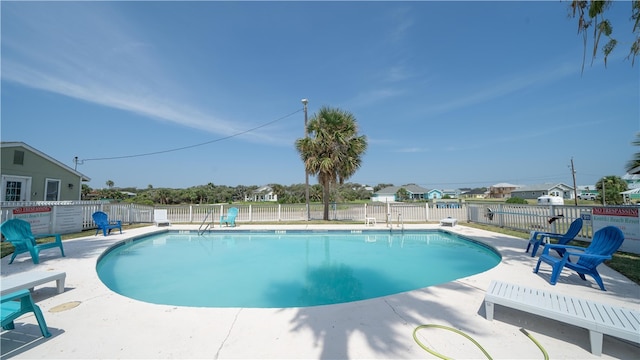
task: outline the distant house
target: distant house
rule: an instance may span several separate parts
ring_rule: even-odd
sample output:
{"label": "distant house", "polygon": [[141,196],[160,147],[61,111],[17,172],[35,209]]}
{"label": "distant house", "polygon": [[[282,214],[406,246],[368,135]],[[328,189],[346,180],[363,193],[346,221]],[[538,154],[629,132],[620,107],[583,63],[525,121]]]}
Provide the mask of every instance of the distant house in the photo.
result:
{"label": "distant house", "polygon": [[469,199],[483,199],[487,196],[487,192],[481,189],[473,189],[471,190],[460,194],[460,198]]}
{"label": "distant house", "polygon": [[619,193],[623,195],[623,200],[625,204],[631,204],[636,203],[636,204],[640,203],[640,187],[632,189]]}
{"label": "distant house", "polygon": [[448,196],[451,198],[459,198],[461,194],[461,190],[457,189],[443,189],[442,191],[442,195],[443,197]]}
{"label": "distant house", "polygon": [[427,199],[442,199],[444,195],[443,191],[436,189],[432,189],[428,191],[427,195]]}
{"label": "distant house", "polygon": [[245,201],[262,202],[277,202],[278,198],[277,194],[275,194],[270,186],[263,186],[253,191],[250,195],[245,197]]}
{"label": "distant house", "polygon": [[488,198],[495,198],[499,199],[506,198],[510,198],[513,191],[522,186],[506,183],[499,183],[489,187],[488,194]]}
{"label": "distant house", "polygon": [[373,193],[371,197],[371,201],[388,203],[389,202],[395,202],[396,200],[396,194],[400,187],[394,186],[389,186],[391,187],[386,187],[377,191]]}
{"label": "distant house", "polygon": [[404,188],[406,191],[407,200],[424,200],[428,198],[429,190],[414,184],[407,184],[409,185],[395,186],[391,186],[381,189],[373,194],[371,198],[372,201],[383,202],[392,202],[399,201],[397,194],[400,189]]}
{"label": "distant house", "polygon": [[520,187],[510,193],[512,197],[517,197],[525,199],[536,199],[541,196],[545,195],[558,196],[564,199],[574,199],[574,189],[570,186],[563,183],[551,184],[553,183],[546,183],[548,184],[543,184],[526,186]]}
{"label": "distant house", "polygon": [[640,188],[640,173],[633,174],[627,173],[622,178],[627,184],[628,189],[633,189]]}
{"label": "distant house", "polygon": [[135,193],[124,191],[120,191],[120,193],[124,195],[124,196],[128,198],[132,198],[137,196],[137,194]]}
{"label": "distant house", "polygon": [[40,151],[22,142],[0,142],[1,157],[0,162],[2,201],[65,201],[81,199],[82,182],[90,181],[90,178]]}
{"label": "distant house", "polygon": [[596,196],[600,193],[596,190],[596,185],[589,185],[587,186],[583,185],[581,186],[577,186],[577,193],[579,197],[585,195],[583,196],[592,195]]}

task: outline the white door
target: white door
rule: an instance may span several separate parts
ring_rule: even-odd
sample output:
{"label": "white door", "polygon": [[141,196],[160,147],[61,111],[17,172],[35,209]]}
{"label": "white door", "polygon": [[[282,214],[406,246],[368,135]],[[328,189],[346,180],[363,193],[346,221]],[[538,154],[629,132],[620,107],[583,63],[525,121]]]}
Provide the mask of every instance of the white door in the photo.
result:
{"label": "white door", "polygon": [[2,175],[2,201],[30,201],[30,193],[31,179],[27,177],[11,176],[6,176]]}

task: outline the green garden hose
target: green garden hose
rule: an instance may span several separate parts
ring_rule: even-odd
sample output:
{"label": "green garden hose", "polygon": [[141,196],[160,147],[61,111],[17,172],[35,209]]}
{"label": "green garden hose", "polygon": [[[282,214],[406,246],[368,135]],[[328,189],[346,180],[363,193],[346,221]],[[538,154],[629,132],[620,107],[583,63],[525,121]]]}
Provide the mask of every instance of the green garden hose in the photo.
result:
{"label": "green garden hose", "polygon": [[[427,347],[421,343],[417,337],[417,331],[423,328],[438,328],[448,330],[456,333],[463,336],[469,340],[477,347],[481,350],[488,359],[492,360],[492,358],[484,348],[475,340],[465,333],[459,330],[454,328],[441,325],[433,324],[428,324],[424,325],[421,325],[415,328],[413,332],[413,337],[417,344],[425,350],[438,358],[445,359],[449,360],[450,358],[435,351]],[[547,352],[545,350],[537,340],[523,328],[519,329],[522,332],[534,342],[542,352],[545,360],[549,359]]]}
{"label": "green garden hose", "polygon": [[520,331],[528,337],[536,344],[543,354],[544,355],[544,359],[547,360],[549,359],[549,357],[546,351],[538,341],[530,334],[523,328],[521,328]]}

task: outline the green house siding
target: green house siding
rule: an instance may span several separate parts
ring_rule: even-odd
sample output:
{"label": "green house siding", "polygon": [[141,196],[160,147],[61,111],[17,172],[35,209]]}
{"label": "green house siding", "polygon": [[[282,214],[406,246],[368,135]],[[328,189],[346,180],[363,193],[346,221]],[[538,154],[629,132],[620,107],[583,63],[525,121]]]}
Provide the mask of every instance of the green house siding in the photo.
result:
{"label": "green house siding", "polygon": [[[45,195],[47,181],[59,181],[58,200],[62,201],[69,200],[79,200],[82,181],[83,176],[69,168],[26,147],[20,146],[3,146],[1,150],[1,168],[3,178],[8,177],[14,177],[25,178],[30,180],[29,196],[28,200],[35,201],[47,200]],[[1,200],[5,200],[4,195]]]}

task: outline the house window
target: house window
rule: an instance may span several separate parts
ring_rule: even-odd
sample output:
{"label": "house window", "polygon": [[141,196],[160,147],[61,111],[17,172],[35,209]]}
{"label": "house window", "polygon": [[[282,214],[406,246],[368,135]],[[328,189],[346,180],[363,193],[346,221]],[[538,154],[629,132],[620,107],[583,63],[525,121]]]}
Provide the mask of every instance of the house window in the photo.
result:
{"label": "house window", "polygon": [[7,181],[6,184],[4,201],[19,201],[21,200],[22,188],[22,182],[20,181]]}
{"label": "house window", "polygon": [[46,198],[45,196],[45,201],[58,201],[59,199],[60,185],[60,180],[52,179],[47,179],[46,182],[45,190]]}
{"label": "house window", "polygon": [[24,151],[15,150],[14,153],[13,165],[23,165],[24,161]]}

